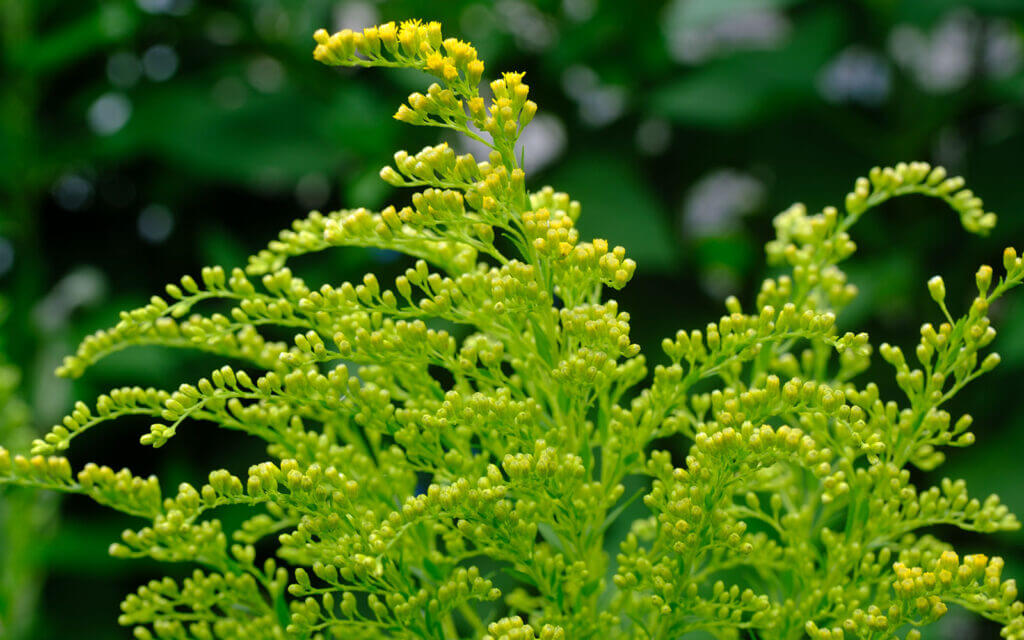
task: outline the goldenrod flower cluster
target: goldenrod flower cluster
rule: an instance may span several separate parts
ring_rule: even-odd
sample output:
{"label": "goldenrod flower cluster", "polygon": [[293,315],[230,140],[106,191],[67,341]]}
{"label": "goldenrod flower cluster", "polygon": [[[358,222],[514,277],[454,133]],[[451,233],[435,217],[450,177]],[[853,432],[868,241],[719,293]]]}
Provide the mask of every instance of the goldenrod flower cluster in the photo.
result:
{"label": "goldenrod flower cluster", "polygon": [[[408,205],[309,214],[252,257],[245,268],[205,267],[198,279],[187,276],[84,342],[58,373],[77,377],[101,358],[137,344],[197,349],[230,361],[206,377],[165,390],[125,387],[76,407],[23,455],[0,448],[0,482],[82,494],[143,521],[111,546],[112,555],[193,564],[190,578],[153,580],[124,601],[121,619],[139,638],[280,639],[372,638],[514,640],[673,639],[699,630],[718,638],[910,639],[954,602],[1004,625],[1003,637],[1024,640],[1022,605],[998,558],[959,555],[927,530],[936,524],[989,533],[1017,529],[1020,523],[996,497],[974,498],[960,480],[918,488],[909,469],[940,466],[947,449],[975,442],[970,415],[951,416],[946,404],[959,390],[997,365],[989,308],[1024,279],[1022,257],[1007,248],[1000,273],[985,265],[976,274],[977,295],[961,317],[947,306],[945,282],[937,276],[926,285],[937,306],[911,355],[845,326],[842,311],[858,293],[839,265],[857,251],[849,232],[862,215],[893,197],[919,193],[952,206],[969,232],[988,232],[996,219],[961,181],[921,162],[874,170],[858,181],[843,205],[812,213],[798,203],[777,216],[766,254],[780,274],[765,281],[750,307],[731,297],[719,319],[667,338],[652,370],[630,335],[630,314],[607,294],[628,284],[637,267],[621,246],[580,236],[581,204],[549,187],[531,191],[513,149],[536,111],[522,73],[506,73],[490,84],[489,103],[479,93],[485,67],[470,44],[443,36],[438,23],[407,22],[316,36],[315,59],[337,66],[412,68],[430,74],[437,82],[411,95],[394,116],[405,123],[451,129],[491,148],[488,159],[458,154],[446,144],[396,154],[380,178],[414,192]],[[166,495],[161,481],[91,463],[76,472],[61,454],[83,432],[130,414],[152,419],[141,444],[161,447],[198,420],[265,441],[267,454],[238,475],[222,469]],[[407,269],[388,283],[371,273],[353,281],[310,286],[287,266],[291,258],[337,247],[378,247],[408,255]],[[876,352],[893,367],[900,397],[886,397],[865,374]],[[224,506],[249,512],[242,523],[216,516]]]}

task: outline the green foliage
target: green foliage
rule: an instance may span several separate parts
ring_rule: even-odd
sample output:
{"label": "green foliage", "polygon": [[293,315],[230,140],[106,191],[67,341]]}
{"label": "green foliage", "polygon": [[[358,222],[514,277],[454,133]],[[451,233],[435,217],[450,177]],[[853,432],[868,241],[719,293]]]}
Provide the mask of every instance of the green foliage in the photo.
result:
{"label": "green foliage", "polygon": [[[40,496],[33,490],[16,488],[0,493],[0,637],[18,640],[31,637],[33,617],[41,584],[41,578],[33,553],[42,538],[46,526],[52,520],[54,509],[53,501]],[[5,360],[4,344],[0,343],[0,440],[14,447],[23,448],[28,447],[33,434],[29,406],[19,397],[21,378],[20,370]],[[7,313],[6,302],[0,298],[0,325],[4,321]]]}
{"label": "green foliage", "polygon": [[[668,362],[654,367],[649,386],[646,359],[630,338],[630,316],[604,294],[628,284],[637,265],[604,239],[580,240],[580,203],[550,188],[529,192],[515,143],[536,112],[520,73],[506,73],[492,83],[489,104],[478,92],[484,67],[471,45],[443,37],[438,23],[405,22],[354,32],[316,33],[316,59],[333,66],[412,67],[437,78],[425,93],[413,93],[394,117],[406,123],[454,130],[492,149],[485,162],[442,145],[398,154],[380,176],[391,185],[418,189],[408,206],[309,215],[252,258],[246,269],[205,268],[198,281],[188,275],[108,330],[88,337],[59,373],[76,377],[105,355],[139,344],[201,349],[233,361],[204,378],[169,391],[125,387],[82,404],[21,456],[0,448],[0,482],[74,492],[150,523],[124,533],[111,554],[200,565],[190,579],[153,581],[124,600],[120,622],[135,627],[136,638],[595,638],[676,638],[701,630],[720,638],[914,638],[952,602],[1004,624],[1004,638],[1024,639],[1024,610],[999,558],[959,555],[923,529],[942,524],[985,533],[1018,529],[1019,522],[996,497],[972,498],[961,481],[920,489],[911,483],[910,466],[931,470],[944,462],[944,448],[972,445],[971,416],[952,417],[943,407],[962,387],[998,364],[988,312],[992,303],[1024,279],[1024,261],[1010,248],[1004,254],[1002,278],[985,265],[976,272],[977,295],[964,316],[952,316],[941,277],[928,282],[940,323],[923,325],[914,367],[896,346],[879,345],[904,397],[890,401],[865,375],[873,349],[867,334],[839,330],[838,316],[857,294],[838,265],[856,251],[848,232],[864,213],[893,197],[916,194],[945,200],[969,232],[987,233],[996,220],[960,180],[920,162],[876,170],[858,181],[843,206],[812,214],[797,204],[775,218],[776,237],[765,249],[779,275],[765,281],[749,313],[732,297],[719,321],[662,342]],[[125,415],[147,415],[155,421],[140,442],[159,448],[189,420],[206,421],[263,439],[269,459],[255,462],[243,477],[218,469],[198,488],[185,482],[165,497],[158,480],[89,464],[76,474],[61,453],[83,432]],[[387,290],[373,273],[358,282],[310,288],[285,265],[291,257],[340,246],[394,249],[417,259]],[[612,525],[632,515],[625,485],[640,483],[647,513],[633,521],[614,559],[606,550]],[[250,508],[250,517],[232,532],[212,511],[230,506]],[[661,448],[682,438],[691,444],[684,461]],[[292,343],[275,342],[261,332],[276,327],[295,333]],[[195,306],[218,301],[231,310],[200,315]]]}

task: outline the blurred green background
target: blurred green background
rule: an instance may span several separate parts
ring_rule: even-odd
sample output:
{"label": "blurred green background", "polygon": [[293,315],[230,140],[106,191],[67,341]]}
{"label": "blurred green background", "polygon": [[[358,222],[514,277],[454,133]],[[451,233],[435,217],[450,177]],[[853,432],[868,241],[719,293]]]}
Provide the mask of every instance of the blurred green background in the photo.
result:
{"label": "blurred green background", "polygon": [[[952,214],[934,202],[913,199],[889,204],[854,229],[861,250],[847,268],[863,294],[839,321],[882,341],[911,346],[921,322],[938,317],[923,284],[931,274],[944,274],[953,304],[968,303],[975,269],[980,262],[998,263],[1001,246],[1024,241],[1024,0],[873,0],[825,2],[790,0],[642,0],[458,1],[134,0],[72,3],[58,0],[0,0],[0,295],[8,304],[0,336],[8,367],[0,370],[0,437],[9,442],[47,428],[78,400],[127,383],[169,387],[207,372],[210,360],[149,350],[123,352],[73,384],[53,378],[52,369],[84,334],[116,322],[117,310],[141,304],[164,284],[207,263],[237,266],[293,219],[314,208],[375,207],[409,198],[380,181],[376,173],[398,147],[414,149],[438,142],[437,131],[412,129],[389,118],[399,101],[428,82],[415,74],[330,70],[312,62],[310,33],[413,17],[442,20],[448,33],[475,42],[490,70],[524,69],[541,112],[524,137],[532,187],[551,184],[583,202],[582,233],[625,245],[640,266],[633,284],[615,297],[633,314],[634,336],[655,359],[660,337],[716,318],[729,292],[749,302],[765,272],[761,249],[774,214],[797,199],[814,208],[841,203],[853,180],[874,165],[921,158],[960,173],[1002,218],[992,239],[967,238]],[[0,502],[0,638],[125,638],[115,619],[122,596],[149,578],[188,569],[109,559],[105,548],[129,522],[79,499],[43,501],[12,491]],[[1024,513],[1024,476],[1018,462],[1024,443],[1024,411],[1017,395],[1024,366],[1024,296],[1016,295],[994,311],[1004,365],[958,398],[952,412],[971,410],[980,441],[933,474],[966,478],[973,494],[999,493],[1018,514]],[[200,478],[217,465],[240,471],[259,454],[253,444],[194,425],[157,454],[136,444],[140,424],[130,422],[77,439],[72,462],[92,461],[161,474],[169,483]],[[350,280],[368,270],[394,270],[394,255],[351,249],[295,263],[310,282]],[[964,550],[1004,554],[1010,574],[1024,578],[1024,533],[986,539],[940,530]],[[954,612],[928,638],[995,638],[995,629]],[[22,374],[18,395],[32,410],[7,394],[17,368]]]}

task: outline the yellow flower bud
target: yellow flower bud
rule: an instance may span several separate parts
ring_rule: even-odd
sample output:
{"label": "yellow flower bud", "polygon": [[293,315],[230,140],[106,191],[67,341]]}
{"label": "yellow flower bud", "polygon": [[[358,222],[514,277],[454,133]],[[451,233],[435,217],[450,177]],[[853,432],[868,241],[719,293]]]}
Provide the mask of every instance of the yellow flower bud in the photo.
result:
{"label": "yellow flower bud", "polygon": [[934,276],[927,283],[929,292],[933,300],[943,306],[946,293],[944,282],[940,276]]}

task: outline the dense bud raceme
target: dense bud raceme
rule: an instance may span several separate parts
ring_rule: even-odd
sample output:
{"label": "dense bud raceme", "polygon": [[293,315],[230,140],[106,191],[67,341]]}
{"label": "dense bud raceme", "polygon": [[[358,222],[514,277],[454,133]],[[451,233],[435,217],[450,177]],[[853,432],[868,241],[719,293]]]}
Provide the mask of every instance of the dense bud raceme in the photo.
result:
{"label": "dense bud raceme", "polygon": [[[433,77],[433,85],[409,96],[393,117],[409,124],[444,128],[475,139],[491,150],[487,159],[458,153],[446,143],[398,154],[379,174],[388,184],[416,190],[408,206],[310,213],[238,268],[207,267],[83,342],[58,373],[77,377],[96,361],[131,345],[193,348],[231,360],[196,382],[165,390],[124,387],[81,404],[22,455],[0,448],[0,482],[78,493],[144,521],[111,546],[112,555],[195,564],[190,578],[154,580],[125,599],[120,620],[140,638],[285,639],[372,638],[514,640],[675,639],[700,630],[720,638],[913,639],[954,602],[1002,624],[1004,638],[1024,639],[1023,608],[999,558],[960,556],[926,529],[941,524],[987,533],[1017,529],[1020,522],[995,496],[973,498],[961,480],[920,488],[912,484],[910,469],[941,466],[947,448],[973,444],[972,417],[950,415],[946,403],[963,387],[998,364],[988,311],[993,302],[1024,279],[1023,259],[1007,248],[1000,273],[985,265],[976,274],[977,295],[963,316],[954,316],[940,275],[926,285],[937,307],[912,355],[845,327],[842,312],[858,293],[839,266],[857,250],[850,229],[867,211],[895,197],[917,193],[946,202],[969,232],[988,233],[996,220],[961,180],[921,162],[870,171],[838,207],[812,213],[798,203],[778,215],[766,258],[780,273],[766,280],[749,308],[732,296],[717,321],[667,338],[652,370],[630,335],[630,315],[606,294],[626,286],[638,268],[624,248],[579,234],[580,203],[549,187],[531,192],[514,149],[537,109],[521,73],[503,73],[481,97],[484,66],[471,44],[443,36],[439,24],[411,21],[316,35],[315,58],[330,66],[414,68]],[[197,419],[263,439],[267,456],[239,475],[215,469],[203,483],[166,494],[159,481],[89,463],[76,473],[62,454],[78,434],[129,414],[153,420],[141,443],[161,447]],[[408,255],[409,267],[391,282],[374,275],[311,287],[287,266],[289,259],[335,247],[376,247]],[[887,398],[865,374],[876,351],[892,368],[903,397]],[[248,507],[249,519],[231,528],[214,514],[223,506]],[[690,443],[680,456],[657,448],[670,441]],[[289,344],[265,336],[282,328],[294,336]],[[200,313],[206,302],[220,302],[222,312]]]}

